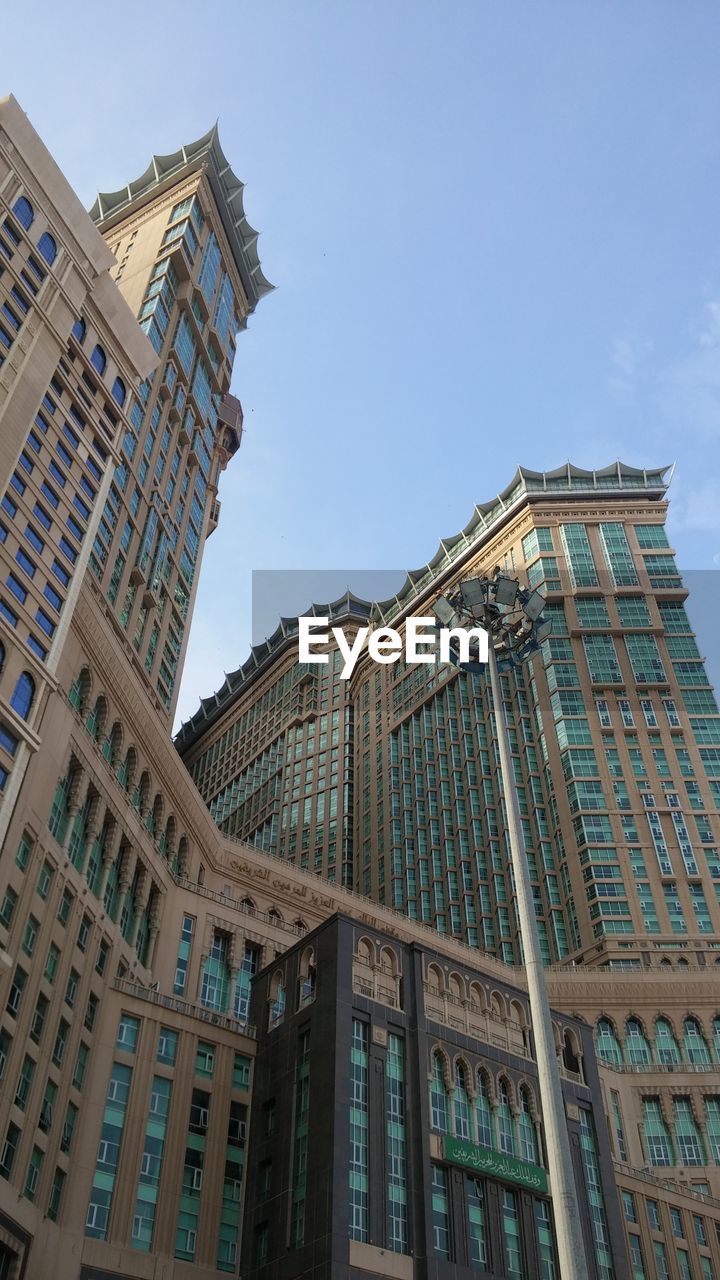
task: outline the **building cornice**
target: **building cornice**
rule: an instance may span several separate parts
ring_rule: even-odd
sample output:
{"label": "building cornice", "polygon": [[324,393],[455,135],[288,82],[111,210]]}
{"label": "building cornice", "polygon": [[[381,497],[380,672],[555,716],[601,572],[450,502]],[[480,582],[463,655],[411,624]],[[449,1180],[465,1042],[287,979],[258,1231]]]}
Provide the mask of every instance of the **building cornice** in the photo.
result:
{"label": "building cornice", "polygon": [[248,222],[243,205],[244,184],[235,175],[221,147],[217,123],[200,138],[167,155],[153,155],[148,167],[141,176],[116,191],[99,193],[89,215],[104,234],[118,222],[124,220],[132,209],[140,207],[180,181],[184,175],[202,169],[206,171],[230,246],[234,261],[247,294],[250,312],[254,310],[257,302],[274,288],[262,271],[257,246],[259,234]]}

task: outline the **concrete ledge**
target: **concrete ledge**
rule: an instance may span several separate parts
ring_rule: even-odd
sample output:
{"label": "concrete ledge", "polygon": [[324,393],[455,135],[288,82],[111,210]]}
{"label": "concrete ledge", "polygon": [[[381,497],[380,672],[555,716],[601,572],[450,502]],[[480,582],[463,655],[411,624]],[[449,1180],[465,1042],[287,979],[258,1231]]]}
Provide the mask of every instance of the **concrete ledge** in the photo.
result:
{"label": "concrete ledge", "polygon": [[369,1272],[374,1275],[392,1277],[398,1280],[412,1280],[414,1273],[414,1262],[411,1256],[400,1254],[368,1244],[350,1240],[349,1265]]}

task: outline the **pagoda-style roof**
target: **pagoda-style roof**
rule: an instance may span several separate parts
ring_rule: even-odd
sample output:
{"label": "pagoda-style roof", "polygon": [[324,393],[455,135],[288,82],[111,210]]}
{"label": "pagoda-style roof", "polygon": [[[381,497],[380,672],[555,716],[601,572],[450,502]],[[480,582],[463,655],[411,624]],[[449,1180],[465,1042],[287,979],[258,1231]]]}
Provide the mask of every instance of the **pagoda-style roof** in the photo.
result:
{"label": "pagoda-style roof", "polygon": [[234,173],[221,147],[217,122],[210,131],[197,140],[168,155],[154,155],[147,169],[140,177],[117,191],[99,193],[90,212],[91,217],[102,231],[126,216],[131,205],[140,204],[176,182],[184,169],[190,171],[205,166],[237,268],[247,292],[250,311],[254,310],[256,303],[274,287],[263,274],[257,249],[259,234],[248,222],[243,207],[243,184]]}
{"label": "pagoda-style roof", "polygon": [[[458,534],[442,539],[435,555],[425,566],[409,572],[398,594],[384,601],[365,601],[348,592],[330,605],[311,604],[304,616],[329,617],[331,625],[346,618],[379,626],[401,621],[423,597],[435,594],[446,575],[452,574],[457,563],[474,555],[503,522],[526,501],[553,499],[556,495],[567,503],[569,497],[616,496],[642,493],[651,500],[658,501],[664,497],[672,479],[674,465],[650,469],[636,468],[617,461],[600,470],[586,470],[569,463],[550,471],[535,471],[519,466],[509,484],[496,498],[476,506],[468,523]],[[175,739],[179,751],[186,751],[237,698],[243,689],[265,670],[298,632],[297,618],[281,618],[278,629],[261,644],[253,646],[245,663],[226,677],[225,682],[215,694],[201,700],[200,708],[180,729]]]}
{"label": "pagoda-style roof", "polygon": [[610,492],[614,495],[642,490],[647,496],[658,500],[665,494],[672,478],[674,465],[653,469],[636,468],[622,463],[619,460],[600,470],[586,470],[569,463],[550,471],[534,471],[519,465],[512,480],[493,500],[476,505],[468,523],[459,533],[442,539],[434,556],[424,567],[409,572],[405,583],[396,597],[375,604],[376,618],[384,623],[401,612],[458,559],[477,548],[491,530],[514,509],[528,499],[540,500],[562,495],[565,502],[570,494],[585,498]]}

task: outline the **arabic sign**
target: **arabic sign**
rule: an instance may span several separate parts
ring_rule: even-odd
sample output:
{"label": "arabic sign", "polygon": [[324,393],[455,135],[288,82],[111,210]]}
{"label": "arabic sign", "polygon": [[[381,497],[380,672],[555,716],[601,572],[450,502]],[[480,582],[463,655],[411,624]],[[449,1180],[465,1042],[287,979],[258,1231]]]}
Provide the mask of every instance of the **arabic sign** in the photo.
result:
{"label": "arabic sign", "polygon": [[509,1181],[539,1192],[547,1192],[548,1182],[545,1170],[535,1165],[490,1149],[478,1146],[468,1141],[445,1135],[443,1139],[444,1157],[451,1162],[461,1165],[478,1173],[483,1173]]}

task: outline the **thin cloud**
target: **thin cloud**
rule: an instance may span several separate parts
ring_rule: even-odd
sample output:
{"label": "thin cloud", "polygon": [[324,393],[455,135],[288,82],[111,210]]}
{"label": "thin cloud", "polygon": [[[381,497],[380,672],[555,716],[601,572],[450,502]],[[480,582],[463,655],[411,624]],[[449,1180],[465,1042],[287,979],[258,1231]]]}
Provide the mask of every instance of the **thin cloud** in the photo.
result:
{"label": "thin cloud", "polygon": [[608,389],[615,398],[625,403],[631,403],[635,400],[640,384],[647,380],[649,359],[652,354],[654,345],[649,337],[640,334],[629,324],[621,333],[615,336],[611,343],[609,355],[611,370],[607,380]]}
{"label": "thin cloud", "polygon": [[657,401],[659,409],[672,419],[685,436],[695,436],[702,442],[720,437],[720,302],[712,301],[706,305],[694,347],[685,355],[669,365],[659,376],[657,382]]}

